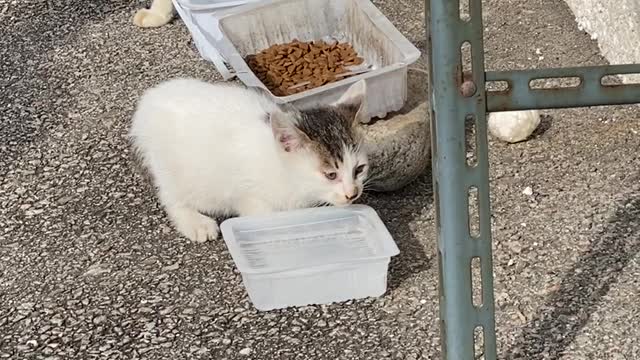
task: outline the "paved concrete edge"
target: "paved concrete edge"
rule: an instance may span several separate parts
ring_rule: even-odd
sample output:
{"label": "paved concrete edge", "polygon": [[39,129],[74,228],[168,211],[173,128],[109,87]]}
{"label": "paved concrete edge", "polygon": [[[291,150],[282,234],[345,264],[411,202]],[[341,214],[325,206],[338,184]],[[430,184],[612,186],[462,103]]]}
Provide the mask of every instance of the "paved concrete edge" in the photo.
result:
{"label": "paved concrete edge", "polygon": [[[590,34],[593,39],[597,39],[598,45],[604,57],[612,64],[619,64],[640,63],[640,17],[640,3],[635,0],[620,0],[616,1],[600,0],[564,0],[576,17],[578,28]],[[621,76],[624,82],[640,82],[640,75]]]}

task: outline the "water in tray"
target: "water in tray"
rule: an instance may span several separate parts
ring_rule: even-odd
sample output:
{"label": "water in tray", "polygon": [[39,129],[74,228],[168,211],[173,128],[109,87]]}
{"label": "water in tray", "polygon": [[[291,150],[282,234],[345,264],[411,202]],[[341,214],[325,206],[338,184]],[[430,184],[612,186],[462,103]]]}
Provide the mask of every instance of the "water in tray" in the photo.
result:
{"label": "water in tray", "polygon": [[360,259],[375,256],[379,252],[375,243],[369,240],[367,234],[367,221],[361,216],[350,216],[339,218],[304,224],[240,231],[236,232],[236,241],[249,266],[255,270],[277,267],[285,267],[296,268],[328,264]]}

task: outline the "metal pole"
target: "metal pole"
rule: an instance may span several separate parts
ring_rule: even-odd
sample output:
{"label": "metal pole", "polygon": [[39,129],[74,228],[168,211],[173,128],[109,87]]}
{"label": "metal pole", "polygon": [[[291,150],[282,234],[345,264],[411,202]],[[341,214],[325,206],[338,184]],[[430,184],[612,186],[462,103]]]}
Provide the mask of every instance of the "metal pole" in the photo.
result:
{"label": "metal pole", "polygon": [[[427,45],[430,58],[429,94],[431,98],[432,160],[438,242],[441,336],[443,359],[474,359],[474,331],[478,326],[483,328],[483,355],[486,360],[496,359],[492,262],[488,173],[488,148],[487,144],[485,80],[481,0],[469,0],[470,19],[466,21],[461,20],[458,0],[426,0]],[[468,116],[472,119],[476,129],[475,144],[477,162],[474,167],[467,164],[465,137],[465,123]],[[473,306],[471,266],[473,258],[479,259],[481,264],[482,306]],[[479,236],[473,237],[469,225],[469,191],[472,187],[477,188],[479,221]],[[463,76],[463,65],[461,61],[461,47],[465,41],[471,45],[472,72]]]}
{"label": "metal pole", "polygon": [[[640,64],[616,65],[513,71],[485,72],[481,0],[425,0],[425,19],[429,68],[429,93],[431,104],[432,161],[438,244],[440,306],[442,357],[446,359],[474,359],[474,331],[480,326],[483,331],[483,357],[487,360],[496,360],[496,350],[488,174],[488,153],[486,119],[486,111],[501,111],[543,108],[561,108],[640,103],[640,85],[611,82],[606,78],[612,75],[640,73]],[[467,164],[465,124],[469,119],[475,127],[476,164]],[[471,268],[473,260],[480,260],[481,286],[481,305],[474,305]],[[475,236],[470,225],[469,192],[471,188],[477,189],[477,205],[479,233]],[[560,87],[533,87],[533,81],[552,78],[559,80],[578,80],[576,85]],[[465,42],[471,47],[471,68],[468,74],[462,61],[462,46]],[[495,91],[485,91],[485,81],[506,83],[506,88]],[[460,1],[469,5],[469,19],[460,12]]]}

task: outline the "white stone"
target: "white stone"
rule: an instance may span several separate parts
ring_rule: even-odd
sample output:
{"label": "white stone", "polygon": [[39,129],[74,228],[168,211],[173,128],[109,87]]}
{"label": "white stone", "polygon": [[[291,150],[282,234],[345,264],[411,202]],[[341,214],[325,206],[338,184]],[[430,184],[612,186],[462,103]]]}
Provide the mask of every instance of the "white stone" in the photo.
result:
{"label": "white stone", "polygon": [[533,195],[533,189],[529,186],[528,186],[523,190],[523,194],[529,196]]}
{"label": "white stone", "polygon": [[527,110],[525,111],[516,111],[496,112],[488,114],[488,128],[490,133],[494,136],[504,141],[511,143],[519,142],[525,140],[533,133],[540,123],[540,115],[538,110]]}

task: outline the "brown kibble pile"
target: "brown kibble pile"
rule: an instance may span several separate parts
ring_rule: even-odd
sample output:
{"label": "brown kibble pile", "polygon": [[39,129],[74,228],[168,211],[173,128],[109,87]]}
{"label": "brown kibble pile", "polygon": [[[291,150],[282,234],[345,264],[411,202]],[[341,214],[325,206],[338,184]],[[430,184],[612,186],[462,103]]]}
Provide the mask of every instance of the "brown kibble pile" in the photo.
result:
{"label": "brown kibble pile", "polygon": [[247,56],[247,64],[256,75],[275,96],[287,96],[355,75],[344,67],[353,65],[361,65],[364,59],[360,58],[350,44],[336,42],[331,44],[321,41],[302,42],[294,39],[291,43],[273,45],[257,54]]}

